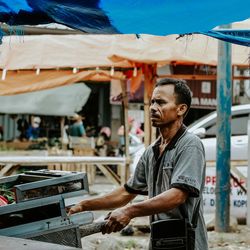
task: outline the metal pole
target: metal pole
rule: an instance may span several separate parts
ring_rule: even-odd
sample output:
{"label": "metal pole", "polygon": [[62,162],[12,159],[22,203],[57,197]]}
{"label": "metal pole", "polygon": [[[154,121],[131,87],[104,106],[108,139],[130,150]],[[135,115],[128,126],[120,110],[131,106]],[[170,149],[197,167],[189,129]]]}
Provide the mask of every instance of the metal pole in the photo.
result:
{"label": "metal pole", "polygon": [[247,130],[248,136],[248,163],[247,180],[247,204],[248,202],[247,207],[247,226],[250,227],[250,204],[249,206],[250,202],[250,117],[249,115],[248,124]]}
{"label": "metal pole", "polygon": [[231,135],[231,108],[232,102],[231,71],[231,44],[222,41],[218,41],[218,54],[217,77],[217,139],[216,172],[216,206],[215,229],[218,232],[228,232],[230,219],[229,220],[230,197],[230,177]]}

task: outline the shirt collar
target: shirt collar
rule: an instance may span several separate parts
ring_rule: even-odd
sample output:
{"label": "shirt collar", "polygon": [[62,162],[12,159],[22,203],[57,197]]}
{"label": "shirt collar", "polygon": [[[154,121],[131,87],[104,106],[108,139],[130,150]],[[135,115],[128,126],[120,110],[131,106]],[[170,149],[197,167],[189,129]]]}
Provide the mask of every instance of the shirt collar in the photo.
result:
{"label": "shirt collar", "polygon": [[[176,144],[180,137],[184,134],[187,129],[187,128],[183,123],[182,126],[180,128],[171,140],[167,145],[165,149],[166,150],[170,150],[174,148]],[[154,149],[158,148],[161,142],[162,138],[160,137],[159,137],[153,147]]]}

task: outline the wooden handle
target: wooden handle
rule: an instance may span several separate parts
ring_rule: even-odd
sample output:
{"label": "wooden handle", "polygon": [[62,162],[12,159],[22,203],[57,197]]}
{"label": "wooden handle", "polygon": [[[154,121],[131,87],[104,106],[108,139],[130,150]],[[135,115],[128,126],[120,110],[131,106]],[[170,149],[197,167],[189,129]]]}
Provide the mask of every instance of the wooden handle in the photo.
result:
{"label": "wooden handle", "polygon": [[106,224],[106,221],[101,221],[103,222],[94,223],[86,225],[80,227],[80,233],[81,237],[83,237],[93,234],[101,232],[102,227]]}

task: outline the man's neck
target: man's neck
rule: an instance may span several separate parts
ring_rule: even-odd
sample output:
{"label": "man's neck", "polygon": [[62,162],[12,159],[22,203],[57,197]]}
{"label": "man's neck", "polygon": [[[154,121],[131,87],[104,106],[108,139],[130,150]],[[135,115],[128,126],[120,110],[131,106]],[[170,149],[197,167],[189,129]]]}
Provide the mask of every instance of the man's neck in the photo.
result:
{"label": "man's neck", "polygon": [[175,123],[171,126],[166,127],[164,128],[160,128],[160,133],[162,138],[162,142],[160,143],[167,144],[171,141],[171,140],[176,134],[183,124],[183,123],[179,121]]}

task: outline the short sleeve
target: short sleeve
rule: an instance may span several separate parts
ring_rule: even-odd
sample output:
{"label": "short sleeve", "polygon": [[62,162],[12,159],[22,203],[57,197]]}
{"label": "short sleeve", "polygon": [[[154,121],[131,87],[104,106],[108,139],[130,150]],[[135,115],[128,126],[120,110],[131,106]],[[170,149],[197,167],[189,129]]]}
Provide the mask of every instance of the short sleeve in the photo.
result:
{"label": "short sleeve", "polygon": [[202,146],[197,145],[185,146],[179,154],[175,163],[170,186],[182,189],[188,191],[190,196],[194,197],[198,197],[201,192],[203,187],[203,183],[205,167],[205,159],[204,150]]}
{"label": "short sleeve", "polygon": [[146,177],[146,168],[145,170],[146,163],[144,159],[145,159],[145,152],[144,152],[137,165],[134,173],[127,182],[124,186],[126,190],[130,193],[146,195],[148,194],[148,191]]}

